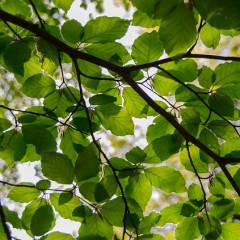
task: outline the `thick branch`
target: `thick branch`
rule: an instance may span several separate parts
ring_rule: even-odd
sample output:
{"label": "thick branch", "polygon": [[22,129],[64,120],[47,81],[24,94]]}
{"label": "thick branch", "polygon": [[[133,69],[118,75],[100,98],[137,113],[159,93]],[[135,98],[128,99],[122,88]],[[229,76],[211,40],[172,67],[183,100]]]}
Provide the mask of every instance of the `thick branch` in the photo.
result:
{"label": "thick branch", "polygon": [[[188,58],[200,58],[221,60],[225,60],[240,61],[240,57],[227,57],[214,55],[194,54],[184,54],[179,56],[175,58],[168,58],[164,59],[151,63],[144,64],[130,67],[121,67],[99,58],[77,50],[69,46],[64,43],[38,27],[38,26],[28,22],[20,18],[0,10],[0,18],[5,21],[8,21],[26,29],[30,31],[40,37],[53,44],[60,50],[64,52],[69,55],[73,59],[82,59],[100,66],[104,67],[117,73],[122,76],[127,83],[145,100],[147,104],[153,108],[158,113],[168,120],[169,123],[173,125],[176,129],[187,141],[191,142],[208,155],[218,163],[240,197],[240,189],[237,185],[232,177],[227,170],[225,166],[224,158],[219,156],[197,139],[193,136],[181,126],[173,116],[167,112],[145,93],[130,76],[130,72],[136,70],[144,68],[155,67],[161,64],[169,62],[177,59]],[[231,159],[227,159],[228,163]],[[240,160],[236,158],[235,161]]]}

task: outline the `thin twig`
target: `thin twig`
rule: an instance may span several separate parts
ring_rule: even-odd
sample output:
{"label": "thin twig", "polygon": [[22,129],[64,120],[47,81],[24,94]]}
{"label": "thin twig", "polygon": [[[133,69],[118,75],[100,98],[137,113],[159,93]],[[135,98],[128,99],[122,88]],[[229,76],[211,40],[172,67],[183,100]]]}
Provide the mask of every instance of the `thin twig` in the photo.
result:
{"label": "thin twig", "polygon": [[123,231],[122,240],[124,240],[124,238],[126,231],[126,226],[127,214],[129,213],[129,209],[128,204],[124,191],[123,187],[118,177],[115,169],[108,158],[104,151],[101,148],[94,135],[92,125],[91,119],[89,113],[85,100],[83,96],[83,91],[80,76],[81,75],[78,64],[76,59],[73,59],[73,63],[75,67],[76,71],[77,78],[79,86],[80,95],[82,96],[82,103],[83,103],[87,118],[91,136],[92,140],[94,144],[98,150],[103,156],[107,163],[111,169],[115,179],[119,187],[122,197],[125,207],[123,221]]}
{"label": "thin twig", "polygon": [[201,187],[203,195],[203,204],[206,215],[209,222],[211,225],[210,219],[208,214],[207,205],[207,199],[205,190],[200,176],[198,173],[198,172],[194,164],[193,159],[192,159],[188,141],[186,141],[186,147],[188,155],[188,157],[190,161],[190,163],[193,169],[195,174],[197,177]]}

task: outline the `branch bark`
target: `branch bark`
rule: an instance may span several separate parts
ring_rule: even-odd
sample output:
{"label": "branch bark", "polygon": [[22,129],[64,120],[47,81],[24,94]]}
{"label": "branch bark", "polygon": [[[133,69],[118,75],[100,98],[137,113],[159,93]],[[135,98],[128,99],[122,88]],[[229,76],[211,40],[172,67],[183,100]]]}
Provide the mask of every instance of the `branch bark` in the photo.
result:
{"label": "branch bark", "polygon": [[69,46],[37,26],[22,19],[0,10],[0,17],[2,20],[10,22],[21,27],[30,31],[38,36],[55,45],[60,51],[64,52],[69,55],[73,59],[81,59],[103,67],[115,72],[121,76],[145,101],[145,102],[166,119],[187,141],[191,142],[217,162],[232,185],[235,190],[240,197],[240,189],[228,171],[225,165],[231,161],[235,163],[240,162],[240,158],[225,158],[221,157],[214,152],[193,136],[181,126],[175,118],[171,114],[167,112],[153,100],[150,96],[145,93],[131,77],[130,74],[132,71],[137,70],[144,68],[155,67],[161,64],[173,61],[177,59],[188,58],[200,58],[222,60],[227,60],[240,61],[240,57],[228,57],[212,55],[196,54],[187,53],[182,55],[177,58],[168,58],[160,60],[155,62],[129,67],[121,67],[99,58],[77,50]]}

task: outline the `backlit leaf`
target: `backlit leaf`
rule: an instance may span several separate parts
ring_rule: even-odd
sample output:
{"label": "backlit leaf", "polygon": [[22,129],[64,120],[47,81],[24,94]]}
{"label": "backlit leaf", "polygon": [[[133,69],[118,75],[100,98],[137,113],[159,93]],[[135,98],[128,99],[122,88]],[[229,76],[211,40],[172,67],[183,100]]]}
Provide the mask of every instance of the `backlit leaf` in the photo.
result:
{"label": "backlit leaf", "polygon": [[154,187],[159,188],[166,192],[185,192],[186,190],[185,185],[185,181],[182,175],[177,171],[171,168],[166,166],[162,166],[162,167],[155,168],[151,168],[145,169],[145,172],[147,177],[151,182]]}
{"label": "backlit leaf", "polygon": [[128,29],[129,21],[124,20],[117,17],[107,17],[103,16],[105,17],[99,17],[95,19],[91,20],[85,25],[84,29],[84,33],[83,40],[81,40],[85,42],[98,43],[111,42],[122,37],[123,37],[127,30]]}
{"label": "backlit leaf", "polygon": [[53,152],[46,152],[42,153],[41,163],[43,174],[50,179],[57,182],[67,184],[71,184],[74,178],[74,169],[71,160],[66,156],[62,154]]}

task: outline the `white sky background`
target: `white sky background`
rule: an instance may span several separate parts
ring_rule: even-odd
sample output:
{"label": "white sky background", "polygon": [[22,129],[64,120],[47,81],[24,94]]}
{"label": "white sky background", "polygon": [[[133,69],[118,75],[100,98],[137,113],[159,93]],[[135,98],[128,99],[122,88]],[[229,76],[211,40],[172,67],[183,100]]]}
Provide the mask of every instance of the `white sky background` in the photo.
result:
{"label": "white sky background", "polygon": [[[131,19],[133,11],[133,8],[130,12],[126,12],[123,6],[117,6],[113,4],[113,0],[103,0],[104,8],[104,13],[100,14],[96,13],[95,6],[94,4],[89,2],[88,6],[86,10],[80,8],[81,0],[75,0],[68,12],[68,17],[71,19],[75,19],[79,21],[84,26],[90,19],[92,17],[94,18],[102,15],[111,17],[116,16],[126,19]],[[34,167],[37,163],[27,162],[26,163],[18,165],[19,182],[36,182],[40,180],[36,177]],[[72,233],[76,232],[77,233],[80,223],[74,222],[66,219],[57,219],[55,228],[51,231],[58,231],[72,234]],[[132,26],[130,26],[128,31],[125,37],[120,40],[126,46],[131,46],[134,40],[138,34],[139,28]],[[32,238],[28,236],[25,232],[17,229],[12,229],[13,236],[19,239],[24,240],[32,240]],[[14,209],[15,205],[10,203],[9,209]],[[141,145],[145,145],[143,142]],[[54,185],[51,187],[55,187]]]}

